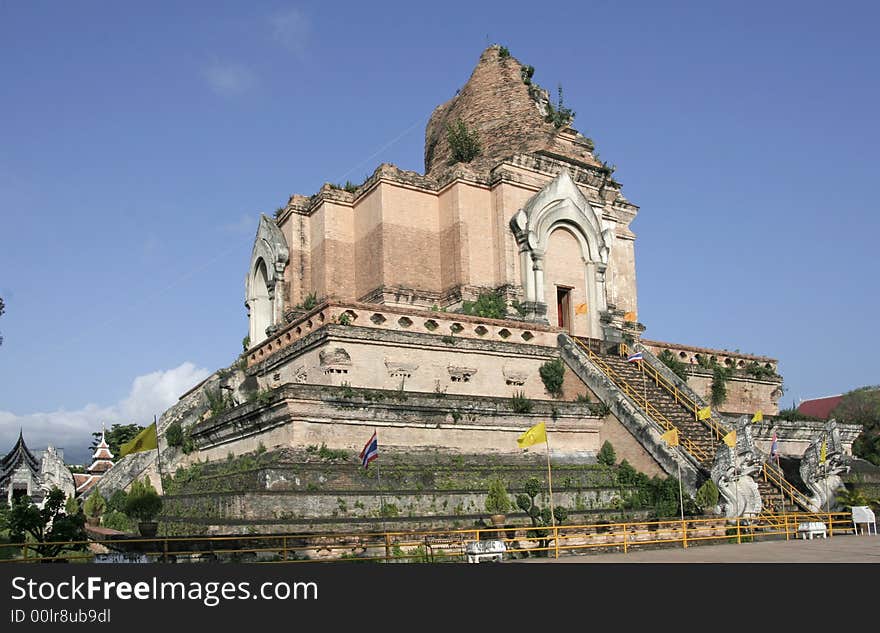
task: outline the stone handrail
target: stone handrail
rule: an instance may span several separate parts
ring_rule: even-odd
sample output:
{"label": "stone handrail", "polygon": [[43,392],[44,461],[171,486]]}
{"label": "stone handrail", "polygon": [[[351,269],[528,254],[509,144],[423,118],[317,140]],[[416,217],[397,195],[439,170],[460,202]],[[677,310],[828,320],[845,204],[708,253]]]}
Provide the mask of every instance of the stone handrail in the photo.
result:
{"label": "stone handrail", "polygon": [[662,430],[657,423],[646,415],[635,401],[623,391],[597,366],[588,357],[584,351],[568,334],[560,333],[558,339],[563,358],[568,361],[569,366],[611,410],[622,424],[631,432],[648,452],[663,468],[668,473],[677,474],[677,464],[681,465],[682,484],[693,494],[700,476],[701,466],[695,457],[684,450],[677,450],[669,446],[661,438]]}

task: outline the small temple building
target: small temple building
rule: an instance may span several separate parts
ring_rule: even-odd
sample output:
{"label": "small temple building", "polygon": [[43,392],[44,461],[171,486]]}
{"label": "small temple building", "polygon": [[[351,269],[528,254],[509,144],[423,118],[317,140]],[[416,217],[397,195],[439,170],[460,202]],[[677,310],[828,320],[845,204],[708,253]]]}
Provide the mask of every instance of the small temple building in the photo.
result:
{"label": "small temple building", "polygon": [[0,461],[0,501],[10,505],[18,498],[26,498],[39,505],[43,502],[46,493],[54,487],[58,487],[67,497],[74,495],[74,481],[71,472],[64,464],[63,451],[50,446],[44,451],[31,451],[27,446],[21,431],[14,447]]}
{"label": "small temple building", "polygon": [[101,439],[93,455],[93,461],[85,473],[77,473],[73,474],[75,487],[76,495],[81,496],[87,495],[91,490],[101,479],[104,475],[114,464],[113,455],[105,438],[105,431],[102,430],[102,434]]}

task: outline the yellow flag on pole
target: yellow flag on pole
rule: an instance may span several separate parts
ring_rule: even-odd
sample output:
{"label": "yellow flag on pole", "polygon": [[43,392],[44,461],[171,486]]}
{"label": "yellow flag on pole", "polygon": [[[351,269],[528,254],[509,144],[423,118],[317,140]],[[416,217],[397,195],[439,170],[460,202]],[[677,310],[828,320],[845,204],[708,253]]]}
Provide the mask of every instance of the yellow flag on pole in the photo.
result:
{"label": "yellow flag on pole", "polygon": [[120,458],[133,453],[156,449],[158,440],[157,439],[156,422],[143,429],[134,439],[120,446]]}
{"label": "yellow flag on pole", "polygon": [[698,420],[705,420],[711,418],[711,411],[710,407],[706,407],[699,410],[697,414]]}
{"label": "yellow flag on pole", "polygon": [[754,415],[751,421],[754,422],[758,422],[763,420],[763,414],[761,410],[758,410]]}
{"label": "yellow flag on pole", "polygon": [[826,450],[826,441],[824,438],[821,446],[819,462],[824,464],[826,461],[827,455]]}
{"label": "yellow flag on pole", "polygon": [[624,321],[629,322],[635,322],[637,318],[636,312],[632,311],[624,313]]}
{"label": "yellow flag on pole", "polygon": [[662,434],[661,437],[669,446],[679,446],[679,436],[677,428],[673,428],[668,431]]}
{"label": "yellow flag on pole", "polygon": [[736,445],[736,436],[737,438],[736,430],[731,430],[728,434],[724,436],[723,441],[725,444],[734,449]]}
{"label": "yellow flag on pole", "polygon": [[540,422],[523,433],[517,440],[518,446],[521,448],[526,448],[535,444],[543,443],[547,443],[546,427],[544,422]]}

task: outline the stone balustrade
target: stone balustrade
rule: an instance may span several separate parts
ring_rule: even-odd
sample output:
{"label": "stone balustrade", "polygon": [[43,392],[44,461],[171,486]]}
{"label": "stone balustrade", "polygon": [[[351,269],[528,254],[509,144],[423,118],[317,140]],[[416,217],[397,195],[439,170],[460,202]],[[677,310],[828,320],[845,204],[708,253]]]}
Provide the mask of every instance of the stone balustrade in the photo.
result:
{"label": "stone balustrade", "polygon": [[423,334],[552,347],[556,347],[556,336],[560,329],[541,324],[523,321],[490,319],[449,312],[431,311],[354,302],[340,302],[330,301],[322,304],[298,317],[266,340],[247,351],[247,363],[249,367],[288,347],[310,333],[329,324],[397,331],[415,332]]}
{"label": "stone balustrade", "polygon": [[777,372],[778,360],[768,357],[708,348],[696,347],[664,342],[642,339],[641,343],[656,355],[668,350],[679,361],[690,365],[699,366],[700,360],[704,358],[710,362],[714,360],[721,366],[740,370],[744,370],[753,363],[770,370]]}

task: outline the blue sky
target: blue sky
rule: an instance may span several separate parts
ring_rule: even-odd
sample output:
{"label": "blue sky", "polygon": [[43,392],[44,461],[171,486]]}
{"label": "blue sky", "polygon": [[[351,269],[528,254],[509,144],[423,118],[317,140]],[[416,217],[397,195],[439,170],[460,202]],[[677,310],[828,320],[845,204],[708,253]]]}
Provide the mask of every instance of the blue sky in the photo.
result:
{"label": "blue sky", "polygon": [[270,213],[293,193],[313,194],[324,182],[360,181],[382,161],[422,172],[424,127],[432,110],[462,87],[486,44],[504,43],[519,60],[536,67],[535,80],[553,92],[561,81],[566,105],[577,111],[575,127],[591,138],[641,213],[635,221],[639,317],[651,338],[779,357],[787,391],[782,404],[880,382],[877,366],[865,348],[878,307],[876,237],[880,224],[869,182],[876,182],[880,45],[875,32],[880,10],[866,2],[719,3],[587,2],[554,6],[529,3],[330,3],[242,2],[69,3],[0,1],[0,293],[8,306],[0,324],[0,453],[24,425],[31,445],[60,444],[72,460],[83,459],[90,429],[115,421],[148,422],[203,376],[235,359],[247,330],[243,282],[259,211]]}

